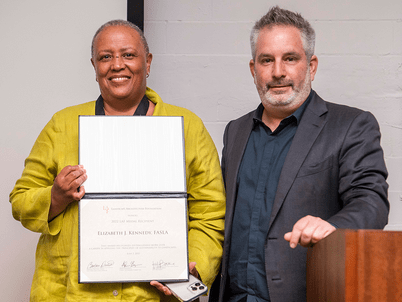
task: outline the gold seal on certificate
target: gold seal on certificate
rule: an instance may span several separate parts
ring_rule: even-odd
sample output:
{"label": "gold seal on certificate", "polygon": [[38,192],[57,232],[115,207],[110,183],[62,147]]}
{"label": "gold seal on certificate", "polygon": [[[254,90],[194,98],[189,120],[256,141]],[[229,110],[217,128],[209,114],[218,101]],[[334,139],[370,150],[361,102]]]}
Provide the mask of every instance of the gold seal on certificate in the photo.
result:
{"label": "gold seal on certificate", "polygon": [[87,171],[88,178],[85,184],[86,195],[79,203],[79,282],[83,283],[163,281],[184,281],[188,279],[187,220],[187,204],[183,128],[183,117],[107,116],[79,116],[79,161]]}

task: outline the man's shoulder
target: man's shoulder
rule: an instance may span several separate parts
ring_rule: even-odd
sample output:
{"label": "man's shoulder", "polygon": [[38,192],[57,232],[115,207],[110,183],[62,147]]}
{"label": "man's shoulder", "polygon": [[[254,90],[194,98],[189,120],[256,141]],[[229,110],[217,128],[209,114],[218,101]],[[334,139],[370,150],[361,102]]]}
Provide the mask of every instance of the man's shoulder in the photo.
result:
{"label": "man's shoulder", "polygon": [[[328,113],[328,116],[331,118],[339,117],[344,119],[353,118],[361,114],[367,114],[371,115],[371,113],[358,108],[347,105],[336,103],[322,99],[317,93],[307,108],[313,111],[320,110],[323,110],[324,113]],[[319,115],[321,112],[317,111]]]}
{"label": "man's shoulder", "polygon": [[342,113],[348,113],[354,115],[364,112],[364,110],[354,107],[347,105],[336,103],[325,101],[329,111],[337,112]]}
{"label": "man's shoulder", "polygon": [[[327,129],[337,129],[337,133],[342,133],[341,128],[346,130],[353,125],[361,126],[362,125],[369,125],[372,127],[378,128],[378,122],[374,115],[370,112],[354,107],[342,104],[326,101],[321,98],[317,94],[317,96],[309,105],[306,109],[311,111],[317,116],[326,120]],[[312,116],[308,113],[305,120],[301,119],[303,123],[308,122]]]}
{"label": "man's shoulder", "polygon": [[232,143],[237,144],[250,134],[252,130],[253,124],[253,118],[255,115],[256,110],[254,110],[234,120],[231,120],[226,126],[224,132],[224,140],[228,144]]}
{"label": "man's shoulder", "polygon": [[232,127],[241,127],[249,123],[253,120],[253,118],[255,115],[256,110],[257,109],[253,110],[236,119],[232,120],[228,123],[228,127],[229,125]]}

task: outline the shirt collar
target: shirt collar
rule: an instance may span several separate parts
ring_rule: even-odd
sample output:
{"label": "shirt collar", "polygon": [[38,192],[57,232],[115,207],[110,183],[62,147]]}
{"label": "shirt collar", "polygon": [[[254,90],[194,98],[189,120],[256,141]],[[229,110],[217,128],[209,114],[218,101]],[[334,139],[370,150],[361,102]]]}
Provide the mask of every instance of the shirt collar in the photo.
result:
{"label": "shirt collar", "polygon": [[[146,115],[147,112],[149,107],[149,103],[148,99],[146,95],[145,94],[133,115]],[[104,101],[102,95],[100,95],[96,101],[95,106],[95,115],[105,115],[104,106]]]}

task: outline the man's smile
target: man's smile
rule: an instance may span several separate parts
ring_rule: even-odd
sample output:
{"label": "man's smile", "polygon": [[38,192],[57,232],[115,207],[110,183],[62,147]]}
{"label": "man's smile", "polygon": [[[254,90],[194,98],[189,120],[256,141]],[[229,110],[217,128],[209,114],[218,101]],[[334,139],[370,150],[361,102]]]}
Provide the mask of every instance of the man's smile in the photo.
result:
{"label": "man's smile", "polygon": [[269,92],[270,91],[277,93],[283,93],[288,90],[291,89],[293,89],[293,85],[289,83],[290,84],[276,84],[272,85],[268,84],[267,86]]}

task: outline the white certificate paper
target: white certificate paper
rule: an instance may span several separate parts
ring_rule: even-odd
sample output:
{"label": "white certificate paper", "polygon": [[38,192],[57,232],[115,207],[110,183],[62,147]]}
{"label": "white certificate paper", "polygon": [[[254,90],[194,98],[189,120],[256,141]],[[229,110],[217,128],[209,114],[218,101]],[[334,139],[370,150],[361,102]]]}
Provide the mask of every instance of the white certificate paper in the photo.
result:
{"label": "white certificate paper", "polygon": [[80,274],[79,283],[106,282],[126,282],[158,280],[162,281],[175,280],[188,280],[187,234],[186,218],[186,198],[159,198],[155,199],[86,199],[80,200]]}
{"label": "white certificate paper", "polygon": [[183,117],[156,116],[79,116],[79,161],[86,169],[88,178],[84,185],[87,193],[130,193],[153,192],[186,192],[186,187],[184,154]]}
{"label": "white certificate paper", "polygon": [[165,281],[188,281],[187,212],[187,205],[183,121],[182,117],[97,116],[96,116],[79,116],[79,162],[87,170],[88,180],[84,183],[86,195],[79,203],[79,283],[85,283]]}

